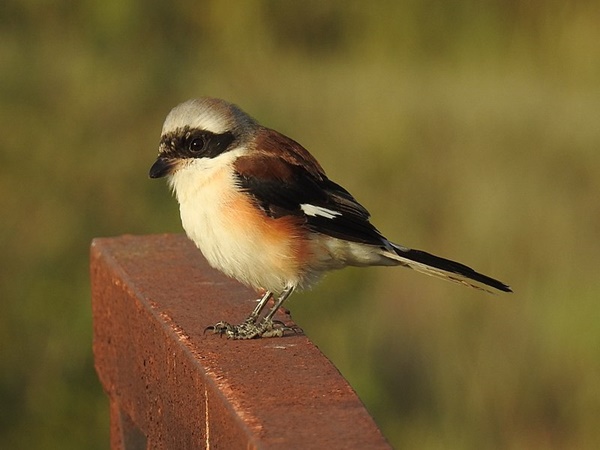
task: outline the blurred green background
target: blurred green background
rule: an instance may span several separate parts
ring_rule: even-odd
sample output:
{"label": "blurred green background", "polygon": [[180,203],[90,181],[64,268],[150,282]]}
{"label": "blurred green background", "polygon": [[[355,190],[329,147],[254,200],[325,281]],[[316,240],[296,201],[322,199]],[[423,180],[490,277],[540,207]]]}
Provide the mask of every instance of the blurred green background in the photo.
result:
{"label": "blurred green background", "polygon": [[297,322],[346,375],[394,447],[419,449],[464,448],[599,448],[600,434],[600,6],[597,1],[416,0],[408,1],[181,1],[101,0],[94,1],[2,0],[0,16],[0,449],[104,449],[108,447],[108,406],[93,369],[88,257],[92,237],[181,231],[177,206],[164,183],[147,179],[165,115],[180,101],[200,95],[220,96],[239,105],[262,122],[300,141],[321,161],[331,178],[340,182],[371,210],[374,223],[392,240],[462,261],[513,286],[515,295],[490,296],[395,268],[351,269],[330,275],[313,291],[297,295],[288,303]]}

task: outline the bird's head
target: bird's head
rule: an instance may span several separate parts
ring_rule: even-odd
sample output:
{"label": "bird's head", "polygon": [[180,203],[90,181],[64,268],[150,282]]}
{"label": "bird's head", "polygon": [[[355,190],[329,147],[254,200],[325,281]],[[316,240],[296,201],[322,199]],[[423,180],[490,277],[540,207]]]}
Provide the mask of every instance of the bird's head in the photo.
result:
{"label": "bird's head", "polygon": [[236,106],[220,99],[208,98],[200,98],[186,101],[172,109],[165,120],[161,135],[158,157],[150,169],[149,174],[150,178],[175,177],[179,171],[199,171],[214,167],[224,163],[226,153],[245,148],[247,143],[252,139],[258,127],[257,122]]}

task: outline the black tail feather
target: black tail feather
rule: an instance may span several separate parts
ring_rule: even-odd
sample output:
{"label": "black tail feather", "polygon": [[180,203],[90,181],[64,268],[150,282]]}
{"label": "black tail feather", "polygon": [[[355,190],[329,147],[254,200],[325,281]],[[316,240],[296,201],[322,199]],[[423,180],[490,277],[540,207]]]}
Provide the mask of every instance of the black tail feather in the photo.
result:
{"label": "black tail feather", "polygon": [[503,282],[477,272],[471,268],[463,264],[447,259],[433,255],[423,251],[394,246],[398,255],[402,257],[428,266],[459,275],[489,286],[503,292],[512,292],[511,288]]}

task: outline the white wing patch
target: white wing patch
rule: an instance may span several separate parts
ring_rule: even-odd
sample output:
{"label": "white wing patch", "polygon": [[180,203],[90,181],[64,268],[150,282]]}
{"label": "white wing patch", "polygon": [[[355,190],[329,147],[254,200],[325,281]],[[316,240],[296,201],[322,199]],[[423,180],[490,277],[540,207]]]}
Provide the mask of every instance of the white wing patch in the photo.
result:
{"label": "white wing patch", "polygon": [[300,207],[303,212],[308,215],[315,217],[319,216],[324,217],[328,219],[332,219],[338,216],[342,215],[342,213],[322,207],[317,206],[309,204],[301,204]]}

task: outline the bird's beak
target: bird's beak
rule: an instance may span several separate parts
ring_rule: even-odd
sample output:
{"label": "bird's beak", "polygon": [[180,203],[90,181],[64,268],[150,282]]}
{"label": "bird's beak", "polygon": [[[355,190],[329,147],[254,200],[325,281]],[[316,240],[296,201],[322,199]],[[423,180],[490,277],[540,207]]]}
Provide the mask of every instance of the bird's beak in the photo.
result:
{"label": "bird's beak", "polygon": [[167,158],[163,156],[159,156],[154,163],[150,169],[149,174],[149,178],[160,178],[170,174],[175,166],[175,160]]}

